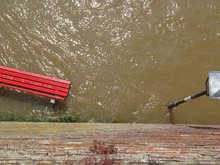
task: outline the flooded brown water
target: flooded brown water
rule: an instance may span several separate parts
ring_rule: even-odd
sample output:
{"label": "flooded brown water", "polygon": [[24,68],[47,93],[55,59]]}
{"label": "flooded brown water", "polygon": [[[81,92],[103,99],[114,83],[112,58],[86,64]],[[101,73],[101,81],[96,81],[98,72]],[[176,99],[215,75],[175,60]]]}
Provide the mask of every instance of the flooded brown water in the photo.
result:
{"label": "flooded brown water", "polygon": [[[156,123],[170,123],[171,120],[165,105],[205,89],[205,81],[210,70],[220,70],[220,0],[111,0],[48,0],[44,1],[32,0],[1,0],[0,11],[0,65],[3,65],[41,74],[70,80],[73,84],[66,104],[56,107],[47,104],[37,97],[32,96],[1,89],[0,100],[0,114],[11,112],[23,114],[56,116],[61,114],[74,112],[90,122],[133,122]],[[180,106],[174,111],[173,118],[176,123],[220,124],[220,101],[210,99],[206,96]]]}

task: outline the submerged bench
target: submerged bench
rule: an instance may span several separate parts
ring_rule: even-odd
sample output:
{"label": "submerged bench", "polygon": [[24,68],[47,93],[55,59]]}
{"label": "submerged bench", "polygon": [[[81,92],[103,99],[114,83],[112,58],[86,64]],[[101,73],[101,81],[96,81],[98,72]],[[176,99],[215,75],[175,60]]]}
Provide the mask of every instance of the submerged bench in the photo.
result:
{"label": "submerged bench", "polygon": [[51,99],[50,102],[55,104],[55,100],[64,101],[65,101],[68,96],[69,91],[71,83],[70,81],[50,77],[24,71],[7,67],[3,66],[0,66],[0,87],[3,87],[15,90],[38,95],[41,96],[47,97]]}

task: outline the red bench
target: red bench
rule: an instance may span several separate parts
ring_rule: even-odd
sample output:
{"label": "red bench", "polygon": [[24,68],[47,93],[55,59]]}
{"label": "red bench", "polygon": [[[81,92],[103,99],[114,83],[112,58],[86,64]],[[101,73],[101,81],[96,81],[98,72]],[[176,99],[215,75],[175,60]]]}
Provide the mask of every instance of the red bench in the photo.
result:
{"label": "red bench", "polygon": [[0,66],[0,87],[3,87],[24,92],[38,95],[46,97],[51,98],[51,103],[55,103],[55,100],[65,101],[68,96],[69,91],[71,83],[70,81],[44,76],[37,74],[24,71],[7,67],[3,66]]}

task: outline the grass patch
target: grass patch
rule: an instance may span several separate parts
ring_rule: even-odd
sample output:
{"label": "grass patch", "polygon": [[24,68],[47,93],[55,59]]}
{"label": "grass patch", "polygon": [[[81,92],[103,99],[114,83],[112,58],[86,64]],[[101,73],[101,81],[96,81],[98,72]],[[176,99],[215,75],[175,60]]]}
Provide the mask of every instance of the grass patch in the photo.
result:
{"label": "grass patch", "polygon": [[51,116],[42,116],[26,115],[22,115],[14,113],[10,113],[6,114],[1,114],[0,117],[0,121],[11,121],[28,122],[63,122],[67,123],[76,122],[84,122],[77,114],[73,113],[64,114],[57,116],[49,117]]}

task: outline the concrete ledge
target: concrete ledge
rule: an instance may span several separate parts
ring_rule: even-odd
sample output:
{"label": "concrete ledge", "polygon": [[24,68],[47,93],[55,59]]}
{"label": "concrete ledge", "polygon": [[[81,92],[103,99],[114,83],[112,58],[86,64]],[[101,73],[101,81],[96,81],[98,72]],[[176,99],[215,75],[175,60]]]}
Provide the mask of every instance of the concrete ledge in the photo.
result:
{"label": "concrete ledge", "polygon": [[93,124],[85,123],[73,123],[69,124],[57,123],[29,123],[7,122],[0,122],[0,164],[83,164],[82,160],[92,154],[89,148],[93,143],[94,140],[105,142],[107,144],[114,144],[117,149],[117,153],[110,155],[123,164],[145,164],[149,163],[160,164],[217,164],[220,162],[220,126],[183,125],[157,124],[101,124],[97,123]]}

